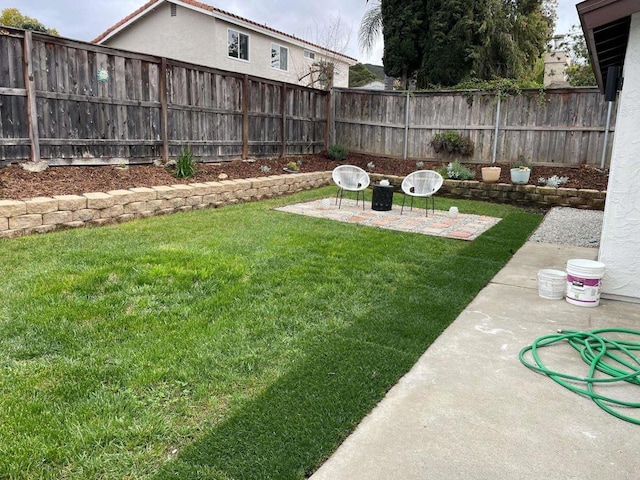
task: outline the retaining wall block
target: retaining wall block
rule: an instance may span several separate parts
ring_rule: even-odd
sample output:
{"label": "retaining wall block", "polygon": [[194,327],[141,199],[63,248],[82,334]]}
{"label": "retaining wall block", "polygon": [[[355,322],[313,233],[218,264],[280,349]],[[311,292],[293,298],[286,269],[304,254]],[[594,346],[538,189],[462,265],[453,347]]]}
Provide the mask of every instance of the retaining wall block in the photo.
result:
{"label": "retaining wall block", "polygon": [[70,211],[58,211],[46,213],[42,215],[42,223],[45,225],[54,225],[66,223],[73,221],[73,213]]}
{"label": "retaining wall block", "polygon": [[9,229],[9,219],[7,218],[0,217],[0,231],[5,231]]}
{"label": "retaining wall block", "polygon": [[113,190],[106,193],[111,195],[114,201],[114,205],[123,205],[132,201],[135,194],[130,190],[119,190]]}
{"label": "retaining wall block", "polygon": [[180,197],[185,198],[192,195],[193,193],[193,187],[189,185],[181,184],[170,185],[176,192],[176,197]]}
{"label": "retaining wall block", "polygon": [[92,209],[83,209],[72,212],[72,221],[78,221],[87,222],[99,217],[99,211]]}
{"label": "retaining wall block", "polygon": [[36,197],[24,201],[27,209],[27,214],[42,214],[57,211],[58,209],[58,200],[48,197]]}
{"label": "retaining wall block", "polygon": [[5,218],[12,217],[25,214],[27,213],[25,201],[11,200],[0,200],[0,216]]}
{"label": "retaining wall block", "polygon": [[137,187],[129,189],[136,194],[129,201],[148,201],[157,199],[157,191],[147,187]]}
{"label": "retaining wall block", "polygon": [[151,188],[156,191],[158,199],[170,199],[178,197],[178,191],[174,188],[170,186],[156,186]]}
{"label": "retaining wall block", "polygon": [[87,208],[92,209],[102,209],[110,207],[114,205],[114,198],[110,195],[100,192],[90,192],[82,195],[87,198]]}
{"label": "retaining wall block", "polygon": [[87,208],[87,198],[82,196],[76,195],[61,195],[52,197],[58,201],[58,210],[67,210],[71,211],[83,209]]}
{"label": "retaining wall block", "polygon": [[31,228],[42,225],[42,214],[26,214],[9,218],[9,229],[14,230],[19,230],[24,229]]}
{"label": "retaining wall block", "polygon": [[110,218],[117,217],[125,213],[124,210],[124,206],[120,204],[111,207],[100,210],[100,218],[104,219],[105,218]]}

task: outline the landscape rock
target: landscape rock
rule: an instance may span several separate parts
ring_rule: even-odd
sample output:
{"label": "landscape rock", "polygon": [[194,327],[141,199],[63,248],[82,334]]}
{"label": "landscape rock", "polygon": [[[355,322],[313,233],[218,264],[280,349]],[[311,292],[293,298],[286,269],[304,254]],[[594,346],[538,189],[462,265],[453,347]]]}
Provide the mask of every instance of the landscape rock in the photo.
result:
{"label": "landscape rock", "polygon": [[39,173],[44,171],[49,167],[48,162],[42,160],[37,162],[24,162],[20,164],[24,170],[35,173]]}

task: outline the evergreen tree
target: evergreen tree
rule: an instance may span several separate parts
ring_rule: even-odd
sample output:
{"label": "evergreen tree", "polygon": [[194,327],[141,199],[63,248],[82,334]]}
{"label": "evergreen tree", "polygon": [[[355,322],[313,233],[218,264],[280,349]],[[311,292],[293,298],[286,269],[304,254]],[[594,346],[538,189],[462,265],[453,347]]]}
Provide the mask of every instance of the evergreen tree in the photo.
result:
{"label": "evergreen tree", "polygon": [[377,80],[377,76],[368,69],[361,63],[357,63],[357,64],[349,68],[349,87],[358,87],[366,84],[374,80]]}
{"label": "evergreen tree", "polygon": [[530,78],[537,62],[544,51],[553,30],[557,0],[381,0],[382,21],[385,46],[384,60],[385,74],[405,79],[417,73],[417,84],[419,88],[431,85],[450,86],[467,79],[492,80],[498,78]]}
{"label": "evergreen tree", "polygon": [[383,63],[387,76],[400,77],[406,89],[408,78],[416,72],[422,63],[422,52],[424,29],[424,17],[423,0],[381,0],[381,9],[383,24],[384,48]]}

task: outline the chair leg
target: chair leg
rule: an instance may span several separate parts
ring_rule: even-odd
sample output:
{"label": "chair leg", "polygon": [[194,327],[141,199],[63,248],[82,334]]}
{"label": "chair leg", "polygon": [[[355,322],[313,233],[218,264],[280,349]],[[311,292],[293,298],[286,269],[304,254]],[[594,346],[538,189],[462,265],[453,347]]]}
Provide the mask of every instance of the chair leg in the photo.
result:
{"label": "chair leg", "polygon": [[428,203],[429,197],[425,197],[425,216],[428,217]]}
{"label": "chair leg", "polygon": [[415,197],[411,196],[410,211],[412,211],[414,198]]}
{"label": "chair leg", "polygon": [[403,211],[405,203],[406,198],[406,194],[404,195],[403,196],[403,201],[401,209],[401,216],[403,213]]}
{"label": "chair leg", "polygon": [[340,210],[341,207],[341,201],[343,196],[344,190],[342,189],[340,189],[339,194],[339,202],[338,206]]}

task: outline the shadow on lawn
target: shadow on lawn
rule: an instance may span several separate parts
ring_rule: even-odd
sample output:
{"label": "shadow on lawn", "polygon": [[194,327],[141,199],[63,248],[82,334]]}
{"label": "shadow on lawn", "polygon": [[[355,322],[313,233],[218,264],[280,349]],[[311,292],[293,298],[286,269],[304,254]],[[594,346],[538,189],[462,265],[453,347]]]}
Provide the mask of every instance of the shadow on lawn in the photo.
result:
{"label": "shadow on lawn", "polygon": [[[477,240],[466,246],[452,260],[450,256],[442,275],[433,279],[435,286],[412,278],[397,286],[396,292],[410,292],[405,295],[385,294],[377,305],[384,307],[364,313],[343,330],[308,340],[305,359],[254,400],[247,403],[201,438],[183,450],[177,459],[163,466],[156,479],[299,479],[310,475],[336,448],[437,337],[526,240],[525,234],[534,229],[541,219],[527,214],[511,214]],[[451,294],[469,296],[458,302],[451,302]],[[522,227],[522,222],[530,222],[531,230]],[[472,270],[476,271],[474,275],[463,275]]]}

